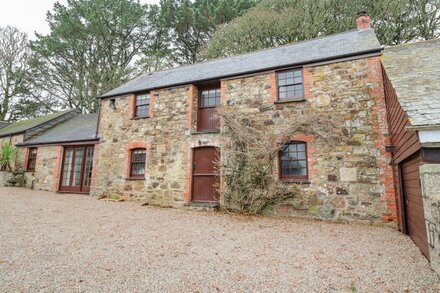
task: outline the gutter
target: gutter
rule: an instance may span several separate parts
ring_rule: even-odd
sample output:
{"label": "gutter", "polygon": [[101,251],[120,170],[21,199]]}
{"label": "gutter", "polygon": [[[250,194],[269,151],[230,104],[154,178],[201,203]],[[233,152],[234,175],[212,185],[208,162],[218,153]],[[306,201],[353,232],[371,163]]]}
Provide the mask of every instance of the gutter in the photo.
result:
{"label": "gutter", "polygon": [[160,87],[144,88],[131,91],[124,91],[120,93],[112,94],[109,95],[105,94],[101,96],[97,97],[97,99],[104,99],[116,97],[145,91],[149,91],[191,84],[209,81],[219,79],[224,79],[239,76],[253,74],[273,70],[289,67],[309,65],[326,62],[339,59],[343,59],[357,57],[361,57],[364,55],[371,55],[376,53],[380,56],[384,49],[384,45],[379,48],[373,49],[348,54],[344,54],[335,56],[312,60],[296,63],[292,63],[279,66],[270,67],[262,68],[255,70],[246,71],[228,75],[212,77],[207,79],[202,79],[189,81],[166,85]]}
{"label": "gutter", "polygon": [[426,124],[424,125],[415,125],[407,126],[405,129],[408,131],[427,131],[436,130],[440,130],[440,124]]}
{"label": "gutter", "polygon": [[99,139],[98,138],[94,138],[94,139],[73,140],[62,141],[46,142],[42,142],[32,143],[26,142],[18,144],[16,145],[19,147],[41,146],[44,145],[69,145],[88,144],[95,144],[99,143]]}

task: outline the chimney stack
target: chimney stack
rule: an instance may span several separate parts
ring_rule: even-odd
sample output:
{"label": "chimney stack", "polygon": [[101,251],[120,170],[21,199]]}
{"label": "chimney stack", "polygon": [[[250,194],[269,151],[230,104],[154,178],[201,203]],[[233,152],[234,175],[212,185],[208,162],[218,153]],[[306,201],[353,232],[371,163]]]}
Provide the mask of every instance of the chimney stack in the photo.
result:
{"label": "chimney stack", "polygon": [[362,10],[357,13],[358,17],[357,16],[356,22],[358,30],[361,30],[371,28],[371,17],[367,14],[366,10]]}

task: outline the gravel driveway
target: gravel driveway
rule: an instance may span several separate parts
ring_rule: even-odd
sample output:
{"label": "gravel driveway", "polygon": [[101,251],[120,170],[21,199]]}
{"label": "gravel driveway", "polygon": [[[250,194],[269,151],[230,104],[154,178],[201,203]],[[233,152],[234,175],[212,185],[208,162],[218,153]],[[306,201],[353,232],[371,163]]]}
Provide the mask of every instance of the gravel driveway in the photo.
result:
{"label": "gravel driveway", "polygon": [[408,237],[390,229],[359,225],[336,224],[303,220],[237,216],[225,214],[149,207],[143,207],[135,203],[111,203],[80,195],[61,194],[0,187],[0,292],[51,292],[55,291],[72,292],[159,292],[399,292],[439,292],[438,280],[430,269],[427,261]]}

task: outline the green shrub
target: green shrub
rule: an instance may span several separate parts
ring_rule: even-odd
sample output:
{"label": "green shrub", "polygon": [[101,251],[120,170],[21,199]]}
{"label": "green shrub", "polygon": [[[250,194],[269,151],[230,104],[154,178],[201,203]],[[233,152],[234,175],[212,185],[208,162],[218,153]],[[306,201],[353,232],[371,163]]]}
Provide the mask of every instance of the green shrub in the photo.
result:
{"label": "green shrub", "polygon": [[18,157],[18,148],[14,146],[10,143],[5,143],[0,149],[0,170],[11,171],[12,171],[12,167],[15,163]]}

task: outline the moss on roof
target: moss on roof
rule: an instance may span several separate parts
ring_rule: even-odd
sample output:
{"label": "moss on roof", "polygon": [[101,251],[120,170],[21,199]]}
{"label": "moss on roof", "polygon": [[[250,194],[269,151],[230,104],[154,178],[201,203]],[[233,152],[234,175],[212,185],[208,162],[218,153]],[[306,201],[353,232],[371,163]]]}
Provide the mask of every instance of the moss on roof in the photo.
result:
{"label": "moss on roof", "polygon": [[74,110],[67,110],[65,111],[58,112],[51,114],[47,115],[38,117],[31,119],[19,121],[8,125],[5,127],[0,129],[0,137],[5,136],[7,136],[13,134],[24,133],[25,131],[42,124],[52,120]]}

